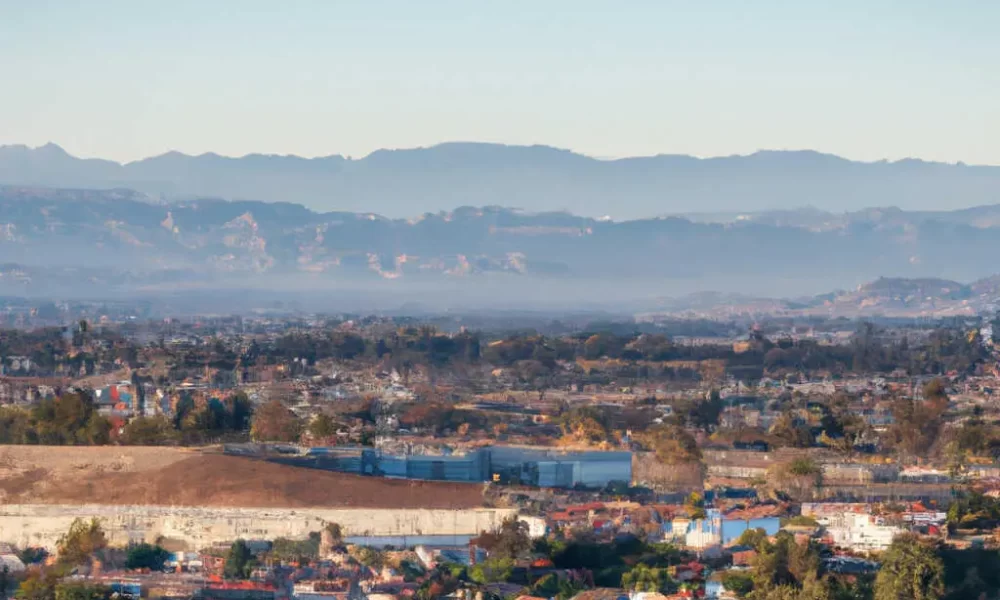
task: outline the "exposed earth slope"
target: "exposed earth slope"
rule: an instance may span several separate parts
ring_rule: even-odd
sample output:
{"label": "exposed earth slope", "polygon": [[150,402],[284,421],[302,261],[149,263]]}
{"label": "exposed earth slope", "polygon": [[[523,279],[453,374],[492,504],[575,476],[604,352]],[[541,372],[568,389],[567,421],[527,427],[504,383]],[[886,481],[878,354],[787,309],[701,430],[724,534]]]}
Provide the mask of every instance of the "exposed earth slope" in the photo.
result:
{"label": "exposed earth slope", "polygon": [[175,448],[113,447],[56,447],[0,446],[0,492],[3,502],[30,504],[105,504],[278,508],[423,508],[456,509],[483,506],[483,485],[399,480],[343,474],[282,465],[246,458]]}

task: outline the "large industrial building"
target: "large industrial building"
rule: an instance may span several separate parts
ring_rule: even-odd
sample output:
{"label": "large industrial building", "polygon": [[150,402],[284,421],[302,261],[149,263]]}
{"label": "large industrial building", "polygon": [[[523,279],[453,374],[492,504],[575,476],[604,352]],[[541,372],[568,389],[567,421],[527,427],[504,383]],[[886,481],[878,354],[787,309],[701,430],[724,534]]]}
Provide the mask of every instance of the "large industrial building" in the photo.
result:
{"label": "large industrial building", "polygon": [[[613,482],[630,483],[632,476],[632,453],[627,451],[565,451],[547,448],[508,446],[493,446],[460,452],[445,450],[435,453],[407,454],[388,454],[372,448],[346,447],[329,447],[304,449],[300,452],[268,457],[273,461],[293,465],[352,473],[413,479],[474,482],[487,481],[543,487],[570,488],[602,488]],[[240,449],[227,447],[227,451],[243,453]]]}

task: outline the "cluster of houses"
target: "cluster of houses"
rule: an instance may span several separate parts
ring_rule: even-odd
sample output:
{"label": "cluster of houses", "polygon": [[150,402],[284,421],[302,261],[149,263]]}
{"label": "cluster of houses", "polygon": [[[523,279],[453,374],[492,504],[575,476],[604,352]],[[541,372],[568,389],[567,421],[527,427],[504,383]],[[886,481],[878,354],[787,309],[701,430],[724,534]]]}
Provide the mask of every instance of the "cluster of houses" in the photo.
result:
{"label": "cluster of houses", "polygon": [[559,508],[546,515],[547,531],[571,537],[584,530],[609,539],[622,534],[641,535],[654,541],[669,542],[681,548],[692,550],[707,558],[715,558],[727,552],[743,552],[736,543],[747,530],[761,530],[771,537],[783,529],[794,533],[812,536],[839,550],[862,553],[885,550],[900,533],[915,532],[931,536],[945,535],[946,513],[917,503],[896,506],[891,513],[874,504],[831,502],[801,504],[798,514],[793,515],[793,505],[770,502],[747,505],[719,502],[720,508],[699,509],[685,504],[659,504],[647,505],[625,502],[596,502]]}
{"label": "cluster of houses", "polygon": [[[877,558],[901,533],[912,532],[927,536],[947,537],[945,512],[916,502],[887,506],[859,503],[826,502],[797,504],[757,500],[751,491],[731,489],[707,492],[697,506],[690,501],[647,503],[620,500],[592,501],[576,504],[559,502],[539,514],[521,516],[532,539],[547,536],[610,543],[629,535],[652,543],[665,542],[687,552],[686,557],[669,568],[671,579],[682,587],[672,595],[630,590],[589,590],[578,593],[577,598],[607,597],[649,600],[684,598],[733,599],[733,592],[725,588],[726,571],[752,569],[758,551],[744,541],[746,532],[757,529],[770,538],[785,530],[801,544],[812,538],[832,550],[823,557],[825,569],[851,575],[878,569]],[[249,540],[248,548],[263,559],[254,569],[248,582],[233,582],[223,579],[225,545],[199,551],[173,553],[162,572],[90,571],[88,578],[114,587],[121,597],[179,597],[212,600],[251,598],[262,600],[385,600],[414,597],[423,582],[419,574],[450,565],[471,568],[491,558],[478,539],[429,539],[382,548],[374,561],[348,538],[346,546],[321,542],[319,558],[291,560],[268,559],[269,542]],[[529,572],[533,578],[550,573],[593,589],[593,573],[558,568],[543,555],[532,555],[516,562],[515,568]],[[489,584],[495,592],[506,596],[522,593],[522,584],[501,582]],[[455,600],[476,599],[462,589],[449,597]],[[11,557],[15,569],[24,569],[15,556]],[[568,499],[574,494],[567,492],[558,497]]]}
{"label": "cluster of houses", "polygon": [[703,509],[685,504],[660,504],[646,505],[618,502],[596,502],[561,507],[545,516],[549,533],[572,537],[584,531],[609,541],[624,535],[640,535],[651,541],[667,542],[696,554],[702,562],[680,565],[670,570],[676,580],[695,584],[672,596],[659,594],[645,595],[619,590],[621,597],[650,599],[703,597],[713,599],[735,598],[733,592],[725,589],[723,576],[728,569],[743,570],[751,568],[757,555],[756,549],[742,542],[741,537],[749,530],[759,530],[771,538],[783,530],[793,535],[800,544],[812,538],[832,550],[824,559],[824,568],[834,572],[853,575],[878,570],[877,553],[887,550],[897,536],[911,532],[926,536],[947,537],[946,513],[918,502],[889,506],[859,503],[823,502],[797,505],[750,501],[736,490],[727,490],[715,502],[716,507]]}

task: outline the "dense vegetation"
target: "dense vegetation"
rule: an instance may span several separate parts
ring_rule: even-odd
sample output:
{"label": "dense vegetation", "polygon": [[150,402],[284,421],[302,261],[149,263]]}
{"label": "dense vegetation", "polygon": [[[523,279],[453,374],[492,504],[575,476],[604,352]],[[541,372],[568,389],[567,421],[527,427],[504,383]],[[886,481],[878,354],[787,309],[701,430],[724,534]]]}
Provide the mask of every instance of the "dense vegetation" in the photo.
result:
{"label": "dense vegetation", "polygon": [[182,398],[172,419],[163,416],[139,417],[115,427],[114,419],[99,414],[92,396],[83,391],[73,391],[42,400],[30,408],[14,407],[0,407],[0,444],[79,445],[101,445],[113,442],[136,445],[156,445],[186,443],[202,443],[230,438],[245,439],[251,426],[254,412],[250,402],[245,395],[237,393],[224,400],[212,399],[198,407],[190,397]]}
{"label": "dense vegetation", "polygon": [[[743,380],[801,374],[886,373],[900,369],[911,375],[972,371],[989,356],[978,332],[959,325],[930,330],[883,330],[870,323],[862,323],[848,344],[826,344],[813,339],[767,338],[762,330],[752,329],[744,342],[735,344],[691,344],[675,340],[661,332],[649,332],[636,324],[593,324],[589,330],[553,336],[527,331],[497,337],[475,332],[444,333],[429,325],[407,325],[385,332],[384,328],[343,330],[339,327],[293,330],[267,342],[254,340],[247,346],[235,347],[219,342],[178,349],[166,346],[162,338],[149,347],[170,357],[171,377],[192,368],[210,368],[224,371],[267,364],[289,364],[292,375],[321,359],[382,361],[403,373],[419,366],[434,369],[483,364],[510,369],[524,385],[543,386],[564,380],[567,373],[577,382],[605,382],[611,379],[710,379],[727,373]],[[145,350],[111,328],[91,329],[85,321],[72,328],[49,328],[30,331],[4,330],[0,338],[0,356],[27,356],[41,373],[91,374],[95,365],[140,367]],[[566,363],[577,364],[576,370],[565,371]]]}

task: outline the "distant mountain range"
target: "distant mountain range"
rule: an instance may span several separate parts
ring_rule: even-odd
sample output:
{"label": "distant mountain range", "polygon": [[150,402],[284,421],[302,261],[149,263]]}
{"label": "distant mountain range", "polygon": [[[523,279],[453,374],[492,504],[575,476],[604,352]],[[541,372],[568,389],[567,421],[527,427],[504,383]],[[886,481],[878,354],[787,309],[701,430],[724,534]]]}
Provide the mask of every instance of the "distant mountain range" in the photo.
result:
{"label": "distant mountain range", "polygon": [[850,289],[791,299],[752,296],[744,294],[698,293],[665,300],[649,314],[718,319],[753,316],[818,316],[855,318],[869,316],[902,317],[967,317],[995,313],[1000,307],[1000,276],[995,275],[967,284],[949,280],[930,278],[879,278]]}
{"label": "distant mountain range", "polygon": [[369,212],[399,218],[467,206],[514,206],[535,212],[566,211],[596,219],[607,215],[618,221],[681,213],[726,211],[732,213],[794,209],[806,205],[829,211],[855,211],[874,206],[896,206],[906,210],[958,209],[1000,202],[1000,167],[956,165],[910,160],[864,163],[811,151],[762,151],[751,155],[702,159],[677,155],[601,160],[550,147],[467,143],[449,143],[427,148],[377,151],[359,160],[336,155],[318,158],[253,154],[236,159],[212,154],[192,156],[174,152],[125,164],[105,160],[75,158],[53,143],[40,147],[0,146],[0,184],[100,189],[129,188],[159,200],[187,200],[203,197],[293,202],[317,211]]}
{"label": "distant mountain range", "polygon": [[[835,214],[812,210],[749,214],[731,222],[713,223],[675,217],[616,222],[561,213],[531,213],[500,207],[468,207],[405,219],[391,219],[371,213],[315,212],[297,204],[206,199],[156,204],[139,192],[0,187],[0,294],[89,294],[166,293],[186,289],[256,289],[324,299],[342,299],[355,293],[396,306],[415,299],[438,307],[463,304],[576,307],[587,304],[629,311],[653,308],[675,311],[739,304],[746,299],[812,296],[834,289],[851,289],[883,275],[917,280],[908,287],[894,283],[885,295],[877,286],[867,295],[883,299],[867,303],[874,310],[891,305],[917,311],[928,296],[952,306],[968,300],[986,306],[996,288],[992,280],[964,286],[953,281],[978,281],[1000,271],[1000,205],[952,212],[926,213],[891,209]],[[866,299],[845,294],[818,300],[819,304],[864,303]],[[688,307],[668,299],[713,289],[724,296],[705,295],[684,299]]]}

